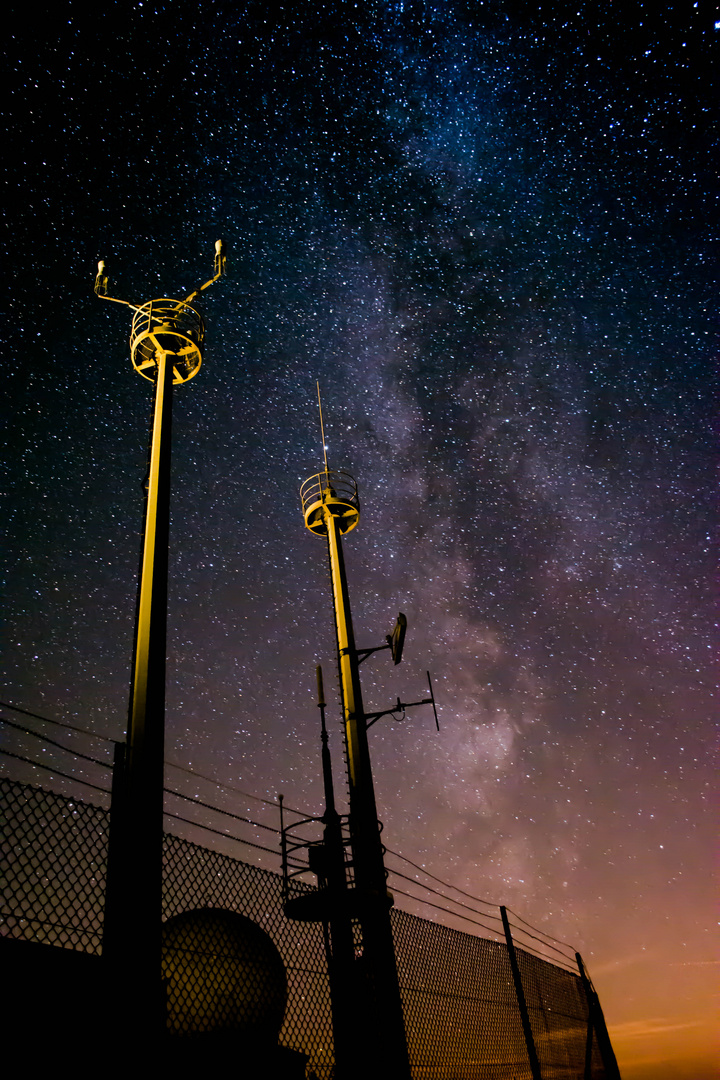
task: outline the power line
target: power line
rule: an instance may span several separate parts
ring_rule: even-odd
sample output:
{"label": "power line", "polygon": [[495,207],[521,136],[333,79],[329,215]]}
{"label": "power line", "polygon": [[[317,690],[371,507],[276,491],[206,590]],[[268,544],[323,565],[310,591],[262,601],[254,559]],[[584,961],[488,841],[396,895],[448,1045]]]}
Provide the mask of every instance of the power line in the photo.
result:
{"label": "power line", "polygon": [[67,774],[53,767],[40,762],[37,762],[8,750],[0,747],[0,753],[49,772],[63,778],[67,779],[108,795],[110,794],[109,789],[103,788],[89,782],[78,777]]}
{"label": "power line", "polygon": [[500,916],[496,916],[479,912],[460,901],[457,901],[450,897],[444,895],[437,890],[418,882],[395,870],[390,870],[389,873],[413,884],[447,901],[457,905],[474,914],[493,919],[497,919],[497,921],[501,922]]}
{"label": "power line", "polygon": [[56,747],[84,760],[91,762],[105,769],[112,769],[112,763],[102,761],[79,751],[65,746],[48,737],[47,735],[23,727],[3,717],[0,717],[0,722],[24,733],[40,739],[48,744]]}
{"label": "power line", "polygon": [[279,859],[282,854],[276,849],[272,849],[248,840],[243,839],[202,824],[172,813],[168,811],[164,811],[164,816],[171,818],[222,837],[226,839],[234,841],[268,853]]}
{"label": "power line", "polygon": [[88,736],[108,742],[114,742],[109,736],[99,735],[96,733],[71,724],[65,721],[59,721],[13,705],[0,701],[0,706],[5,707],[20,713],[48,723],[54,724]]}
{"label": "power line", "polygon": [[[396,857],[445,887],[453,890],[478,903],[494,908],[499,908],[499,904],[475,896],[456,886],[444,881],[421,866],[415,863],[398,853],[386,847],[386,852]],[[421,883],[416,883],[422,887],[427,887],[421,885]]]}
{"label": "power line", "polygon": [[511,912],[519,921],[558,944],[564,945],[568,948],[574,951],[574,947],[570,944],[560,939],[555,938],[523,919],[515,912],[506,906],[506,910]]}
{"label": "power line", "polygon": [[463,920],[472,924],[480,927],[489,933],[500,936],[500,931],[494,929],[477,920],[463,914],[451,911],[430,901],[424,900],[407,893],[402,890],[397,889],[393,891],[405,897],[446,914]]}

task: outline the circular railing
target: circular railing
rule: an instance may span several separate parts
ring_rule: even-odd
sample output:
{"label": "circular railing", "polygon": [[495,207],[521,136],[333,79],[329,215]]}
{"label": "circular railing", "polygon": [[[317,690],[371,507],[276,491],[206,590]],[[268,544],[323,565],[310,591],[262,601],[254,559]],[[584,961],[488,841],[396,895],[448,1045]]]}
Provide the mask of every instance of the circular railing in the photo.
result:
{"label": "circular railing", "polygon": [[169,356],[173,366],[173,384],[186,382],[195,375],[201,366],[202,357],[201,348],[204,337],[204,324],[200,313],[186,302],[165,298],[151,301],[137,308],[132,324],[130,342],[132,362],[136,370],[144,377],[153,380],[159,352]]}
{"label": "circular railing", "polygon": [[305,522],[308,529],[317,535],[325,535],[327,531],[325,516],[327,511],[340,520],[340,530],[343,534],[353,529],[359,520],[360,506],[357,486],[353,477],[345,471],[328,469],[310,477],[301,485],[300,494]]}

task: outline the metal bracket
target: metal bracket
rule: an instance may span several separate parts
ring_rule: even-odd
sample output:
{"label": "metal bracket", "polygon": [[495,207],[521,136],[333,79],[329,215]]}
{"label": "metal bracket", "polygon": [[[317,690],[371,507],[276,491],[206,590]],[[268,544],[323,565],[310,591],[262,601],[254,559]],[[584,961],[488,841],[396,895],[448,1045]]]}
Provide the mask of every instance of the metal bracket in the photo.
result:
{"label": "metal bracket", "polygon": [[364,661],[368,656],[378,651],[390,649],[395,666],[401,662],[404,644],[407,628],[407,617],[400,611],[392,634],[386,635],[386,643],[385,645],[367,649],[356,650],[356,656],[358,665]]}
{"label": "metal bracket", "polygon": [[370,655],[378,651],[386,650],[391,648],[390,644],[367,649],[357,649],[356,654],[358,665],[362,663]]}

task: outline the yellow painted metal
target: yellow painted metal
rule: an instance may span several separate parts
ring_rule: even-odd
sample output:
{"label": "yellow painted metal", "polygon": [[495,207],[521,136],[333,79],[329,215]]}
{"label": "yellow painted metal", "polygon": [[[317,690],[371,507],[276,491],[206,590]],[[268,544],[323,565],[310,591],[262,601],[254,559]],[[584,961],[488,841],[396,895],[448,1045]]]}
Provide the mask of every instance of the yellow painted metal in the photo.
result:
{"label": "yellow painted metal", "polygon": [[[186,299],[186,303],[193,300],[203,291],[220,279],[226,272],[226,262],[227,264],[225,245],[223,240],[219,239],[215,244],[214,267],[214,276],[203,284],[191,292]],[[99,277],[102,275],[103,271],[99,271]]]}
{"label": "yellow painted metal", "polygon": [[355,482],[349,474],[327,470],[309,478],[302,486],[301,495],[306,526],[316,535],[327,537],[334,607],[348,770],[350,813],[349,817],[354,877],[352,896],[362,930],[363,974],[361,978],[363,1009],[369,1008],[378,1045],[354,1046],[362,1065],[357,1074],[366,1075],[371,1068],[379,1080],[411,1080],[389,910],[392,899],[387,890],[382,845],[373,784],[367,732],[342,545],[342,535],[354,528],[359,519],[359,502]]}
{"label": "yellow painted metal", "polygon": [[[165,551],[158,552],[157,541],[158,513],[158,503],[163,494],[161,490],[161,463],[163,452],[168,453],[168,448],[162,445],[162,422],[167,405],[166,396],[173,394],[166,375],[166,367],[169,362],[168,355],[161,351],[157,355],[157,379],[153,418],[153,430],[147,486],[147,498],[141,569],[140,591],[137,616],[136,641],[131,726],[131,745],[138,740],[143,741],[147,706],[148,668],[150,660],[153,599],[157,585],[158,569],[167,577],[167,556]],[[158,568],[158,554],[162,558],[163,566]]]}
{"label": "yellow painted metal", "polygon": [[226,272],[225,244],[220,239],[215,246],[214,276],[184,299],[160,298],[140,305],[108,295],[108,276],[104,259],[99,262],[94,291],[99,298],[125,305],[134,311],[130,340],[132,362],[137,372],[154,384],[154,405],[140,577],[126,754],[113,783],[113,818],[116,824],[109,857],[107,911],[110,931],[106,936],[111,967],[117,966],[119,984],[132,986],[136,1011],[149,1032],[165,1028],[164,991],[160,994],[160,939],[162,883],[162,851],[167,582],[173,384],[184,383],[196,375],[201,365],[204,330],[202,315],[190,302]]}
{"label": "yellow painted metal", "polygon": [[160,974],[160,940],[162,880],[162,844],[167,583],[172,405],[172,355],[160,350],[157,355],[153,418],[134,652],[122,818],[124,822],[119,848],[119,893],[114,902],[124,908],[124,942],[118,944],[119,979],[131,980],[143,1023],[155,1029],[164,1015]]}
{"label": "yellow painted metal", "polygon": [[357,487],[351,475],[345,471],[325,469],[322,473],[315,474],[302,484],[300,491],[306,527],[317,536],[327,536],[327,527],[328,515],[337,520],[341,536],[353,529],[359,521],[360,509]]}
{"label": "yellow painted metal", "polygon": [[333,504],[326,504],[326,524],[336,623],[339,662],[344,713],[350,790],[354,792],[365,792],[369,783],[372,796],[372,782],[357,660],[346,579],[342,556],[340,519],[332,512]]}
{"label": "yellow painted metal", "polygon": [[136,308],[132,324],[130,342],[132,363],[138,373],[154,382],[158,356],[161,352],[172,358],[174,385],[186,382],[198,373],[202,360],[202,346],[204,338],[204,324],[200,313],[187,302],[165,298],[150,301]]}
{"label": "yellow painted metal", "polygon": [[357,487],[349,473],[327,469],[310,477],[300,488],[306,527],[316,535],[327,537],[334,605],[346,738],[351,799],[366,801],[368,793],[373,804],[373,828],[377,828],[371,773],[356,651],[341,541],[341,537],[357,525],[360,514]]}

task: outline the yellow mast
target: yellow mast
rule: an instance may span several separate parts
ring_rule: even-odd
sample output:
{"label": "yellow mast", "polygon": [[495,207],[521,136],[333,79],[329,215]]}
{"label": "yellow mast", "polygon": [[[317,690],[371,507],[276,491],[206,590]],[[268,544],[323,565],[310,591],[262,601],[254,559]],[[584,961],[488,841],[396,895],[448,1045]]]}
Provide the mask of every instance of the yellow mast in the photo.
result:
{"label": "yellow mast", "polygon": [[104,260],[99,263],[94,290],[99,297],[129,306],[134,312],[130,342],[133,367],[154,384],[154,396],[126,748],[116,755],[113,782],[110,843],[103,954],[112,967],[116,991],[121,995],[130,991],[137,1025],[148,1035],[157,1036],[166,1026],[161,973],[162,865],[167,592],[173,385],[189,381],[201,367],[204,326],[200,312],[188,302],[225,273],[225,246],[220,240],[215,244],[214,277],[192,292],[186,301],[164,298],[138,305],[106,295],[108,282]]}
{"label": "yellow mast", "polygon": [[351,848],[354,874],[352,908],[360,925],[362,937],[356,966],[355,995],[354,1053],[359,1075],[373,1075],[390,1080],[410,1080],[410,1071],[389,911],[392,901],[387,887],[369,751],[367,728],[359,675],[359,660],[354,635],[341,537],[357,525],[360,513],[357,485],[349,473],[329,469],[323,431],[325,471],[311,477],[302,485],[301,494],[306,525],[313,534],[326,537],[327,541],[335,621],[348,768]]}

